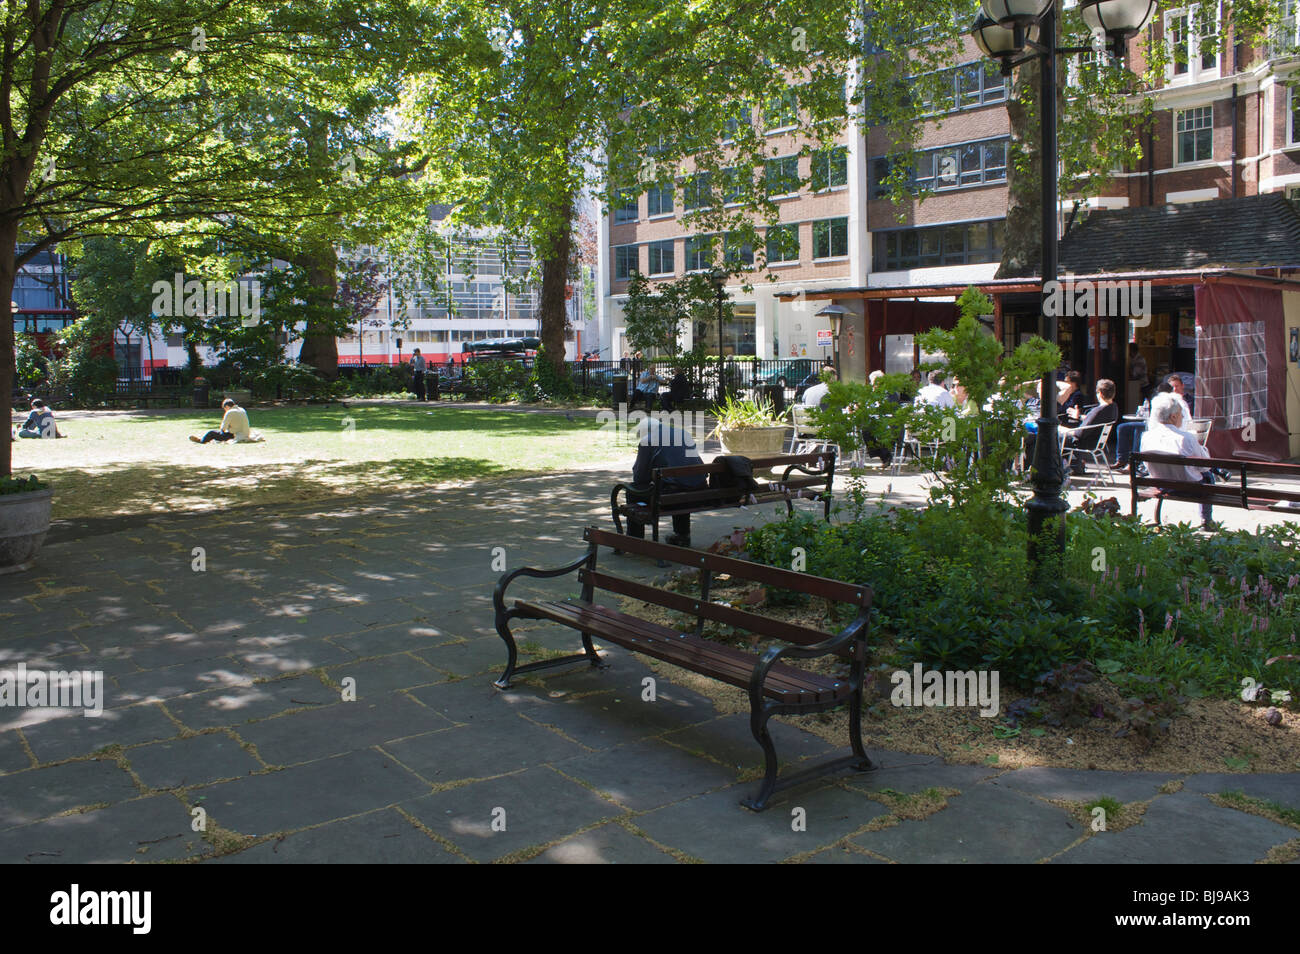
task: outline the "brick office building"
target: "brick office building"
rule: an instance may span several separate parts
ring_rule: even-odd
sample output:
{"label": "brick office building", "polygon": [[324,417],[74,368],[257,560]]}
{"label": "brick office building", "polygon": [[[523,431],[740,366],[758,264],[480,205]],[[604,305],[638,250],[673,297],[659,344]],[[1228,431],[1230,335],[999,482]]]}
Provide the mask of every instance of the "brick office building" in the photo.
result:
{"label": "brick office building", "polygon": [[[905,360],[914,325],[950,314],[946,310],[911,307],[904,319],[901,300],[953,299],[939,289],[990,282],[1002,256],[1007,203],[1008,83],[968,42],[962,63],[940,78],[951,93],[935,99],[921,129],[913,178],[932,192],[924,202],[893,203],[881,194],[888,150],[887,130],[850,128],[843,134],[844,172],[829,189],[801,191],[779,200],[782,222],[800,231],[799,257],[772,265],[752,276],[753,294],[729,287],[740,323],[754,330],[729,336],[727,349],[767,357],[817,353],[812,346],[816,331],[830,326],[815,313],[831,300],[849,308],[845,339],[872,342],[842,364],[849,377]],[[1224,40],[1217,50],[1193,32],[1187,6],[1168,5],[1158,13],[1147,33],[1175,53],[1155,93],[1153,122],[1133,130],[1145,153],[1137,168],[1119,171],[1102,194],[1077,211],[1063,203],[1059,226],[1083,227],[1091,211],[1202,202],[1300,190],[1300,131],[1296,95],[1285,82],[1300,71],[1300,58],[1287,52],[1298,40],[1294,15],[1267,46],[1237,45],[1231,24],[1214,17],[1212,32]],[[684,205],[680,192],[673,203],[649,194],[606,217],[602,231],[602,338],[619,354],[620,298],[632,268],[664,278],[705,266],[698,241],[678,221]],[[1008,311],[999,317],[998,331],[1009,346],[1031,329],[1036,299],[1027,289],[1000,302]],[[1076,365],[1095,368],[1087,331],[1063,320],[1059,338]],[[1280,245],[1239,259],[1277,270],[1300,264]],[[864,300],[894,295],[888,340],[873,323]],[[768,133],[777,151],[794,152],[799,144],[776,128]],[[1135,70],[1145,68],[1137,40],[1130,43],[1129,62]],[[1171,364],[1193,364],[1193,353],[1171,356]],[[1083,65],[1075,61],[1061,71],[1068,79]],[[1141,272],[1160,268],[1154,261],[1135,265]],[[703,341],[716,351],[717,331]],[[1133,338],[1133,331],[1117,330],[1117,338]],[[808,159],[799,159],[801,173],[808,174]]]}

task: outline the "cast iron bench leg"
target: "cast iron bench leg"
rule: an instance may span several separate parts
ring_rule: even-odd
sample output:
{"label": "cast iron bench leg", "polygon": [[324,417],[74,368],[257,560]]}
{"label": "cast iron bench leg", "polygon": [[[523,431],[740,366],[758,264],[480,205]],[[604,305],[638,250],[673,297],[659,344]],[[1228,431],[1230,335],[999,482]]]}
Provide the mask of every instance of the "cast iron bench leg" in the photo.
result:
{"label": "cast iron bench leg", "polygon": [[763,749],[765,760],[765,775],[757,795],[741,801],[743,806],[757,812],[763,811],[776,786],[779,766],[775,747],[767,728],[767,724],[770,714],[765,706],[761,709],[751,710],[751,730],[755,738]]}

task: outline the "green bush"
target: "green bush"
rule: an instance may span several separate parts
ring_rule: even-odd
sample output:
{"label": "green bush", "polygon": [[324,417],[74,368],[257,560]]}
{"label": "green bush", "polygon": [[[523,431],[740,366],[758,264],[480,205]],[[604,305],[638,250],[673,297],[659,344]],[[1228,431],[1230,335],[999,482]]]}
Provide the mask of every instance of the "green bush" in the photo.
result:
{"label": "green bush", "polygon": [[465,365],[464,381],[467,386],[483,390],[488,402],[499,403],[514,401],[524,401],[533,399],[533,391],[530,385],[530,372],[519,363],[514,361],[485,359],[470,362]]}
{"label": "green bush", "polygon": [[998,669],[1005,680],[1027,687],[1046,673],[1082,659],[1092,660],[1120,690],[1145,704],[1166,705],[1176,694],[1236,696],[1245,678],[1300,697],[1300,665],[1266,665],[1269,658],[1295,652],[1300,625],[1300,530],[1292,524],[1251,533],[1197,534],[1182,526],[1154,527],[1127,520],[1100,520],[1078,513],[1069,515],[1065,573],[1046,593],[1027,584],[1026,523],[1022,510],[995,505],[979,512],[936,504],[922,510],[875,514],[841,525],[829,525],[802,514],[750,532],[747,549],[761,563],[791,567],[803,549],[803,567],[809,573],[873,586],[878,625],[893,637],[901,663],[919,662],[946,669]]}

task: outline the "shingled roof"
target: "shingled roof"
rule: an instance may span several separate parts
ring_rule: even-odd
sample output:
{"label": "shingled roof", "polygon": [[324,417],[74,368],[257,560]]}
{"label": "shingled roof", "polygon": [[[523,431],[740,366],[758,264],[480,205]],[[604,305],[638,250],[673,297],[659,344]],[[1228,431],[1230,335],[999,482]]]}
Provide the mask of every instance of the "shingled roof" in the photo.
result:
{"label": "shingled roof", "polygon": [[1280,192],[1192,203],[1092,211],[1084,221],[1075,225],[1058,245],[1061,272],[1082,274],[1210,268],[1226,268],[1300,265],[1300,213]]}

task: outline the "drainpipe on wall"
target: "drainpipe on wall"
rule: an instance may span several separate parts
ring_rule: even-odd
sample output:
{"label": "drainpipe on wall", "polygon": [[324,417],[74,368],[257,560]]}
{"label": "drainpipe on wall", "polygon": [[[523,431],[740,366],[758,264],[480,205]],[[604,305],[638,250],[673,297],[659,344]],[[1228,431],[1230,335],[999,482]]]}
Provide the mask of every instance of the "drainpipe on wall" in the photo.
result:
{"label": "drainpipe on wall", "polygon": [[1238,95],[1238,85],[1235,81],[1232,86],[1232,107],[1231,111],[1232,131],[1231,174],[1231,197],[1235,199],[1238,195],[1238,167],[1239,145],[1238,112],[1239,108]]}
{"label": "drainpipe on wall", "polygon": [[1147,200],[1147,206],[1154,206],[1154,133],[1153,129],[1154,119],[1152,119],[1147,128]]}

